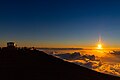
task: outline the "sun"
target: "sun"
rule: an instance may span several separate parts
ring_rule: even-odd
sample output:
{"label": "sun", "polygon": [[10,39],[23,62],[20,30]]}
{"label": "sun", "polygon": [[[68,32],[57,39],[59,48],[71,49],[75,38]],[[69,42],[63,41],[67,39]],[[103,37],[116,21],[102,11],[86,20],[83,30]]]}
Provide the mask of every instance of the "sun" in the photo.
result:
{"label": "sun", "polygon": [[98,44],[97,45],[97,49],[103,49],[102,44],[102,40],[100,35],[99,34]]}
{"label": "sun", "polygon": [[102,46],[102,44],[98,44],[97,49],[103,49]]}

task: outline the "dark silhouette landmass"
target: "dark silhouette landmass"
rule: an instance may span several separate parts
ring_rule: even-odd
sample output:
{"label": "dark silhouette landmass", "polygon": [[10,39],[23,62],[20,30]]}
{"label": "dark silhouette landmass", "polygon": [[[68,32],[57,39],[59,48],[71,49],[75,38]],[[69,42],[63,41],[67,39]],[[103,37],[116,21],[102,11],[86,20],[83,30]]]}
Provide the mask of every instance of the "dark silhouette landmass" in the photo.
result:
{"label": "dark silhouette landmass", "polygon": [[73,63],[70,63],[60,59],[47,54],[41,51],[36,50],[32,50],[25,48],[3,48],[1,49],[0,50],[0,80],[120,80],[120,77],[110,75],[97,72],[81,66],[77,65]]}

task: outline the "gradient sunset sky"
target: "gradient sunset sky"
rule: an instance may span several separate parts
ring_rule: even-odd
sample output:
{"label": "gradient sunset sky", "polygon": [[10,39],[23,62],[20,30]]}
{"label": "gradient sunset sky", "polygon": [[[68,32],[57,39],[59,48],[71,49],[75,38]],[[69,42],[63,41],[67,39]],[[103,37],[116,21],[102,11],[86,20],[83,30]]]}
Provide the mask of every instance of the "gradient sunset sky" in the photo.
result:
{"label": "gradient sunset sky", "polygon": [[21,0],[3,0],[1,1],[0,2],[0,46],[5,46],[7,41],[14,41],[16,42],[18,46],[27,46],[48,47],[93,47],[97,45],[98,37],[100,33],[103,40],[103,43],[105,47],[120,47],[120,1],[118,0],[27,0],[29,1]]}

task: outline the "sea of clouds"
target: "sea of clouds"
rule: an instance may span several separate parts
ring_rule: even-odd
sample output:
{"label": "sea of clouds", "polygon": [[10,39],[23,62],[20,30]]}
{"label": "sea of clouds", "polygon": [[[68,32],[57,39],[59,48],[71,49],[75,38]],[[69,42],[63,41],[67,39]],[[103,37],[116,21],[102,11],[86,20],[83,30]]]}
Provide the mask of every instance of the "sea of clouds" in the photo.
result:
{"label": "sea of clouds", "polygon": [[113,75],[118,76],[120,76],[120,51],[111,51],[113,52],[103,53],[102,54],[105,54],[101,56],[101,53],[100,54],[96,52],[96,55],[94,51],[94,54],[89,54],[77,52],[69,53],[62,53],[58,54],[52,53],[50,54],[56,57],[60,58],[69,62],[75,63],[75,64],[83,66],[96,71],[104,73]]}

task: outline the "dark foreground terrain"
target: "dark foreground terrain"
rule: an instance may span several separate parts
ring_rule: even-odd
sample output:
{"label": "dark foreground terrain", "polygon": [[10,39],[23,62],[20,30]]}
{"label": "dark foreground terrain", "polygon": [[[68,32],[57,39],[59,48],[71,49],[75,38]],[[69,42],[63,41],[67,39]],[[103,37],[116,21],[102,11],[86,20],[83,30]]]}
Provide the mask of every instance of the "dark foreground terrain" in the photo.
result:
{"label": "dark foreground terrain", "polygon": [[4,48],[0,50],[0,80],[120,80],[120,77],[118,77],[110,75],[104,74],[88,69],[72,63],[66,62],[60,59],[56,58],[41,51],[27,49],[27,48],[18,49],[12,48]]}

